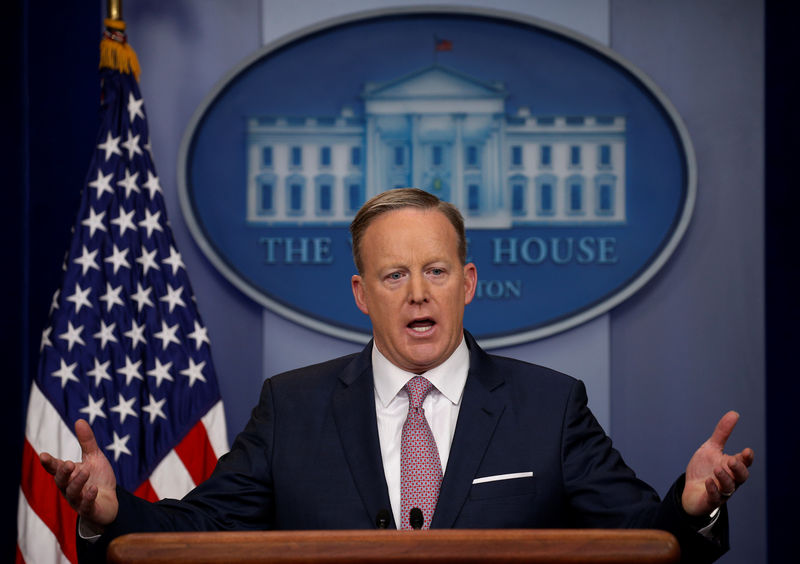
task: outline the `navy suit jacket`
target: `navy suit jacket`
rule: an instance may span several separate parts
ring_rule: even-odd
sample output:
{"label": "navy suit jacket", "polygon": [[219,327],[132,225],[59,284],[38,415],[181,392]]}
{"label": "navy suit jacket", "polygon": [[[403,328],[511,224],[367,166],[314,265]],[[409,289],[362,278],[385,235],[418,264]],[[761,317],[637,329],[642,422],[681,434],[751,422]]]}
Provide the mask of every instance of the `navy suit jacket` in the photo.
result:
{"label": "navy suit jacket", "polygon": [[[680,507],[681,479],[663,501],[626,466],[588,408],[584,385],[579,381],[543,367],[486,354],[465,331],[470,357],[470,366],[448,462],[432,522],[432,528],[662,528],[678,536],[686,561],[711,561],[727,550],[727,518],[724,509],[712,540],[702,537]],[[244,430],[236,438],[230,452],[221,458],[211,478],[180,500],[166,500],[151,505],[119,489],[120,513],[99,544],[89,549],[83,543],[82,556],[91,560],[89,552],[102,551],[110,538],[129,532],[163,530],[374,529],[378,512],[390,508],[377,431],[370,344],[360,353],[275,376],[264,383],[259,402]],[[532,477],[473,483],[476,478],[532,471]]]}

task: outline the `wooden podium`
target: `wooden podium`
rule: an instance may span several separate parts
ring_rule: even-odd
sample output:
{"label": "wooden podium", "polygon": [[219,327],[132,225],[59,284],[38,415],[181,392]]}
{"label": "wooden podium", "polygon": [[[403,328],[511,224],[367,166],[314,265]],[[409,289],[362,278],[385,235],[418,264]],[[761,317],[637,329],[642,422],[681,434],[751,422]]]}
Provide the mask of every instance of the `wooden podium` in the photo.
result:
{"label": "wooden podium", "polygon": [[419,563],[442,564],[468,563],[495,564],[499,563],[560,564],[662,564],[677,563],[681,556],[676,538],[665,531],[643,530],[461,530],[399,531],[395,530],[227,532],[177,533],[142,533],[123,536],[113,541],[108,550],[108,561],[117,564],[251,564],[260,563],[283,564],[316,564]]}

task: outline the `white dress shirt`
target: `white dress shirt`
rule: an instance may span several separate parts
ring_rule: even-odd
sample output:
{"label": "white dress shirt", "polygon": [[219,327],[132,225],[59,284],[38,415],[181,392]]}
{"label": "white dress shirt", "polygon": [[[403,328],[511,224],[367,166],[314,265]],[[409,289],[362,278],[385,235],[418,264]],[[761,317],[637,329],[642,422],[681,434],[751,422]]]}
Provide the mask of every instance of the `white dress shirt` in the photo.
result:
{"label": "white dress shirt", "polygon": [[[403,388],[409,380],[418,375],[403,370],[392,364],[374,345],[372,349],[372,361],[375,390],[375,400],[378,430],[383,466],[395,523],[400,524],[401,471],[400,460],[402,429],[408,413],[408,394]],[[422,406],[437,445],[441,461],[443,474],[446,468],[469,367],[469,352],[463,337],[460,345],[444,363],[422,375],[434,385],[425,399]]]}

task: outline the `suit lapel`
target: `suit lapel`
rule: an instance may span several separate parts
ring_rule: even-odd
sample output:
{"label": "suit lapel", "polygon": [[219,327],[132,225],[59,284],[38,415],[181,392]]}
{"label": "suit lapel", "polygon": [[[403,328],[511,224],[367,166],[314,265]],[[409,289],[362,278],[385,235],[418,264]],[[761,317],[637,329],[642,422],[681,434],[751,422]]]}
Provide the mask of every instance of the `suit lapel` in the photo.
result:
{"label": "suit lapel", "polygon": [[493,372],[488,355],[478,347],[471,335],[465,331],[465,337],[470,350],[470,366],[449,458],[431,528],[452,528],[468,495],[481,461],[486,451],[495,428],[505,407],[505,400],[496,391],[504,382],[502,376]]}
{"label": "suit lapel", "polygon": [[333,412],[343,450],[356,486],[372,522],[381,509],[391,510],[380,450],[376,414],[374,406],[374,386],[371,365],[371,344],[360,354],[348,367],[340,377],[340,384],[333,396]]}

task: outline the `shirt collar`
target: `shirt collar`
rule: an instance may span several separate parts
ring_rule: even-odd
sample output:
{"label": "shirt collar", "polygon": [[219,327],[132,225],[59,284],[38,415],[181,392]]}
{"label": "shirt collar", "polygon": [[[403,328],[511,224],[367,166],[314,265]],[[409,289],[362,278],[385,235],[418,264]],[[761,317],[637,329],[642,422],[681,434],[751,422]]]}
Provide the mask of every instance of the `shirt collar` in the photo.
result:
{"label": "shirt collar", "polygon": [[[463,336],[461,342],[454,352],[440,365],[422,374],[427,379],[432,383],[439,392],[455,405],[460,403],[469,368],[469,351]],[[373,341],[372,354],[372,365],[376,393],[381,404],[386,408],[392,400],[416,374],[400,369],[389,361],[378,349],[377,345]]]}

